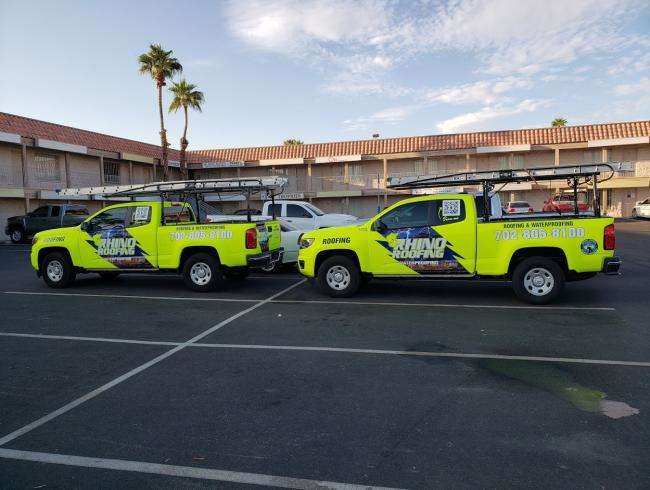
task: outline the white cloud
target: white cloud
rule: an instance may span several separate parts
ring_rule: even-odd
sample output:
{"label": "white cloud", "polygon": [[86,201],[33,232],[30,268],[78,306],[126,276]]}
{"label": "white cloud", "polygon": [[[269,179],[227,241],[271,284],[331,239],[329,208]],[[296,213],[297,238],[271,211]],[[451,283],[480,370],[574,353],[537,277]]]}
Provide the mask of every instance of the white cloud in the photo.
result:
{"label": "white cloud", "polygon": [[343,124],[346,130],[351,131],[370,129],[372,125],[394,124],[407,118],[419,108],[415,106],[395,106],[376,112],[369,116],[360,117],[343,121]]}
{"label": "white cloud", "polygon": [[478,124],[492,119],[504,117],[526,112],[535,112],[538,108],[547,106],[550,101],[546,100],[540,100],[526,99],[514,106],[487,106],[477,111],[463,114],[443,121],[436,125],[437,129],[443,133],[450,133],[455,132],[462,128],[474,127]]}
{"label": "white cloud", "polygon": [[642,77],[638,82],[627,84],[620,84],[614,87],[614,93],[619,96],[634,95],[646,95],[650,94],[650,77]]}
{"label": "white cloud", "polygon": [[428,90],[424,95],[425,100],[431,102],[439,102],[457,105],[464,104],[478,103],[483,104],[492,104],[500,100],[505,100],[509,97],[506,95],[517,89],[529,89],[534,85],[531,79],[513,77],[500,78],[502,79],[484,80],[460,85]]}

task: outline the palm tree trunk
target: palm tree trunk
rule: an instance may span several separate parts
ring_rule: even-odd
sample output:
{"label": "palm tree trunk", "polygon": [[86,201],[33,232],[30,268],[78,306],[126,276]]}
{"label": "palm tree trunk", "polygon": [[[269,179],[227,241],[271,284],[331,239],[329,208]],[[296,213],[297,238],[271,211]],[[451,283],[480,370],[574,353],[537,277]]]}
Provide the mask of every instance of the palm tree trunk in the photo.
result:
{"label": "palm tree trunk", "polygon": [[168,146],[166,132],[164,125],[164,121],[162,99],[162,89],[164,82],[162,83],[158,82],[158,103],[159,107],[160,127],[161,146],[162,156],[163,177],[163,181],[168,181],[168,154],[167,156]]}
{"label": "palm tree trunk", "polygon": [[180,143],[181,143],[180,156],[180,165],[183,179],[188,180],[188,170],[186,160],[186,149],[188,145],[188,142],[186,138],[188,125],[188,111],[187,107],[184,107],[184,119],[185,121],[183,134]]}

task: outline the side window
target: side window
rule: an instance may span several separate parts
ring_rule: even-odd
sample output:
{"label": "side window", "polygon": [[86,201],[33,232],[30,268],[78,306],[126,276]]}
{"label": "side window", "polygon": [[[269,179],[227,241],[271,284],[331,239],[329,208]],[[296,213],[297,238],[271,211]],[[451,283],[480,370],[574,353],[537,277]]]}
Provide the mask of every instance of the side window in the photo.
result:
{"label": "side window", "polygon": [[312,218],[311,213],[302,207],[298,205],[292,204],[287,204],[287,217],[298,218]]}
{"label": "side window", "polygon": [[274,214],[277,218],[277,216],[281,216],[282,206],[282,204],[274,204],[272,207],[271,213],[269,214]]}
{"label": "side window", "polygon": [[168,224],[187,223],[194,222],[194,218],[192,209],[188,206],[172,206],[164,208],[164,223]]}
{"label": "side window", "polygon": [[432,226],[442,225],[459,222],[464,220],[466,215],[465,210],[465,205],[463,199],[440,199],[438,200],[431,201],[432,207]]}
{"label": "side window", "polygon": [[94,234],[101,230],[112,228],[119,226],[124,227],[126,223],[127,213],[132,210],[132,208],[126,207],[118,207],[120,208],[115,208],[104,211],[90,219],[89,224],[89,234]]}
{"label": "side window", "polygon": [[34,210],[31,214],[34,217],[47,217],[48,215],[48,207],[44,206],[45,207],[40,207]]}
{"label": "side window", "polygon": [[410,228],[429,225],[429,217],[430,201],[418,202],[405,204],[400,206],[385,214],[381,219],[388,229]]}
{"label": "side window", "polygon": [[60,216],[61,208],[60,206],[52,206],[51,209],[51,217],[56,217]]}
{"label": "side window", "polygon": [[128,220],[127,223],[127,227],[133,227],[145,225],[151,222],[151,206],[136,206],[128,208],[127,216]]}

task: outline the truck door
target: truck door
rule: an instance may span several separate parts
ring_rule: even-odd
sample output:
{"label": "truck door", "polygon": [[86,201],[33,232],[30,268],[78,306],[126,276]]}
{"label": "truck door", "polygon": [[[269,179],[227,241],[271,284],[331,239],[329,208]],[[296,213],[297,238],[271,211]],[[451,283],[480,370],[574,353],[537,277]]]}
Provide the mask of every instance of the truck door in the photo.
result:
{"label": "truck door", "polygon": [[476,224],[473,206],[467,205],[469,196],[436,197],[430,199],[404,203],[379,216],[371,225],[369,247],[369,256],[372,272],[377,275],[392,276],[414,276],[473,275],[475,266]]}
{"label": "truck door", "polygon": [[45,229],[49,229],[60,228],[62,225],[62,206],[58,205],[50,206],[49,215],[46,219],[45,225]]}
{"label": "truck door", "polygon": [[85,222],[81,232],[81,242],[79,248],[82,260],[81,266],[90,269],[149,269],[157,267],[156,244],[156,224],[152,219],[152,207],[148,205],[134,205],[112,207],[100,212]]}
{"label": "truck door", "polygon": [[286,203],[286,217],[285,219],[299,229],[313,229],[315,226],[315,218],[311,212],[304,207],[297,204]]}
{"label": "truck door", "polygon": [[32,235],[40,231],[47,229],[47,222],[49,214],[49,206],[41,206],[36,209],[27,215],[27,234]]}

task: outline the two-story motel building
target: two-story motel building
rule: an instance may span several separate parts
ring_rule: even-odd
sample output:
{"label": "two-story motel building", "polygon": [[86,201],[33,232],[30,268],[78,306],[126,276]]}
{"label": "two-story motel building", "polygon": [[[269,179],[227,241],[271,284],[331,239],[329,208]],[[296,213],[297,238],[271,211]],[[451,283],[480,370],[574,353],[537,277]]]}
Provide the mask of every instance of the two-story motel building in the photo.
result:
{"label": "two-story motel building", "polygon": [[[405,192],[386,190],[386,178],[392,175],[426,175],[490,169],[528,168],[590,162],[631,161],[636,170],[616,175],[599,186],[603,208],[611,216],[629,216],[636,201],[650,197],[650,121],[616,123],[394,138],[282,146],[204,150],[189,152],[191,174],[196,178],[273,175],[287,176],[289,181],[283,195],[288,198],[309,200],[325,211],[349,213],[364,217],[373,215],[379,208],[405,197]],[[155,180],[156,168],[159,176],[160,146],[4,113],[0,113],[0,220],[4,223],[7,217],[24,213],[46,203],[61,202],[56,188],[145,183]],[[528,200],[536,210],[559,189],[567,186],[562,181],[549,184],[510,184],[501,191],[503,200]],[[178,152],[171,150],[172,178],[178,178]],[[212,203],[226,212],[243,205],[243,202]],[[77,200],[88,205],[92,212],[102,206],[104,202]]]}

